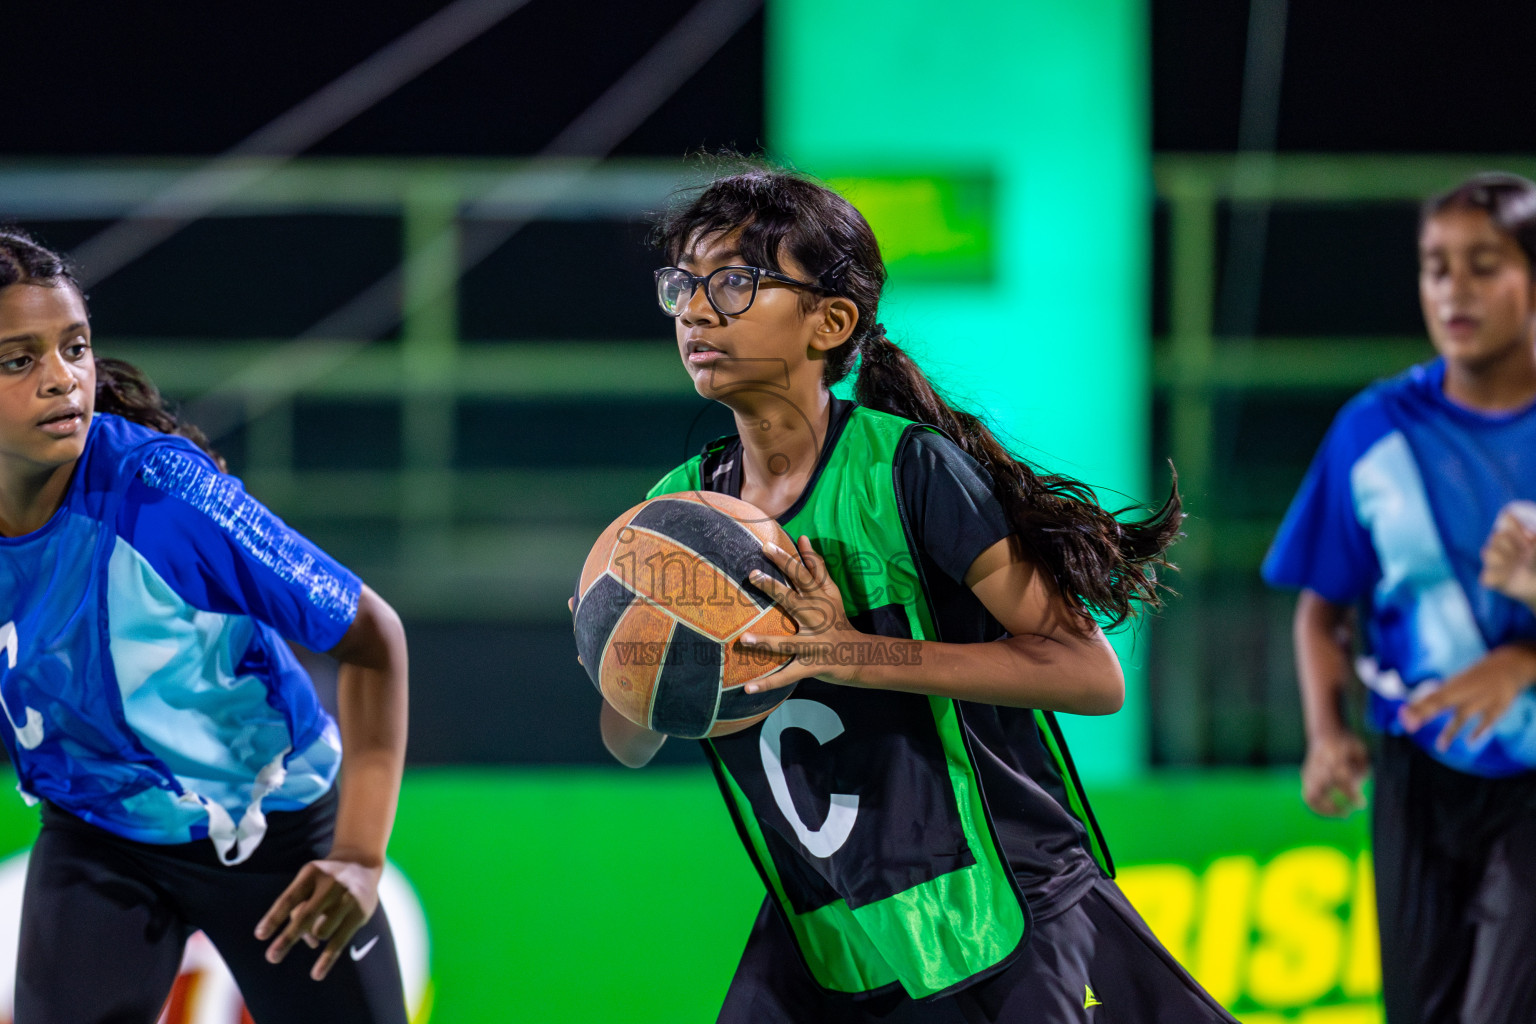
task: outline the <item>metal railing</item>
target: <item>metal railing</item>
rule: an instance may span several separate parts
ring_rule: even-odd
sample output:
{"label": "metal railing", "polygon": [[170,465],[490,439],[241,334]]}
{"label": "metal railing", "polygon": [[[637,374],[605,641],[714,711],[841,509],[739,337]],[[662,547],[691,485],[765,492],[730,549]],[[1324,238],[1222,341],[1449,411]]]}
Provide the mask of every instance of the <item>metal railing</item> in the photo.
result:
{"label": "metal railing", "polygon": [[[314,337],[260,340],[118,337],[103,323],[97,350],[135,362],[202,422],[243,429],[242,474],[251,490],[284,515],[305,522],[394,518],[399,524],[393,551],[364,553],[359,568],[406,612],[454,617],[544,617],[561,613],[571,564],[579,565],[593,534],[590,521],[654,482],[656,471],[622,466],[594,470],[506,469],[455,469],[455,414],[461,401],[478,397],[691,396],[671,346],[648,342],[577,342],[464,345],[457,325],[460,233],[479,224],[635,218],[659,207],[689,172],[675,163],[656,161],[413,161],[308,159],[288,162],[234,161],[221,170],[244,183],[211,213],[212,218],[336,213],[400,218],[399,340]],[[161,160],[55,164],[31,161],[0,166],[0,216],[21,222],[115,218],[166,194],[199,164]],[[295,402],[313,399],[375,399],[399,402],[401,465],[392,469],[304,471],[295,468]],[[460,519],[495,508],[505,529],[459,524]]]}
{"label": "metal railing", "polygon": [[[460,402],[477,398],[644,395],[685,400],[692,392],[659,328],[656,340],[464,345],[458,332],[458,239],[477,223],[540,220],[631,220],[662,205],[685,171],[667,161],[421,161],[304,159],[268,167],[255,160],[230,166],[247,183],[211,216],[322,214],[396,215],[401,221],[399,340],[383,341],[317,337],[244,341],[113,337],[107,323],[98,348],[141,364],[171,395],[245,425],[244,473],[250,487],[277,509],[307,521],[389,517],[399,522],[398,549],[369,574],[394,585],[408,610],[457,616],[544,616],[569,585],[564,569],[582,555],[591,527],[649,483],[651,469],[620,465],[599,469],[455,469],[455,414]],[[1169,332],[1155,347],[1155,386],[1167,396],[1169,444],[1187,494],[1206,495],[1214,487],[1215,403],[1222,392],[1355,388],[1424,356],[1422,339],[1265,338],[1260,342],[1220,340],[1213,327],[1219,205],[1237,202],[1412,202],[1489,165],[1536,175],[1532,158],[1280,156],[1256,163],[1250,158],[1167,155],[1154,161],[1156,192],[1168,208]],[[116,218],[164,193],[197,164],[164,160],[79,163],[16,162],[0,166],[0,216],[21,221]],[[399,469],[310,472],[294,469],[294,402],[320,398],[373,399],[399,402],[402,456]],[[1255,565],[1275,525],[1271,519],[1215,521],[1197,510],[1179,557],[1187,572]],[[495,508],[510,533],[460,521]]]}
{"label": "metal railing", "polygon": [[[1164,155],[1154,161],[1156,190],[1169,212],[1169,332],[1156,346],[1154,383],[1168,395],[1170,452],[1187,494],[1208,496],[1215,487],[1211,454],[1215,448],[1215,403],[1220,393],[1355,389],[1425,358],[1429,351],[1425,338],[1307,338],[1219,339],[1214,328],[1220,203],[1417,203],[1474,173],[1494,167],[1526,175],[1536,174],[1536,160],[1530,157]],[[1204,521],[1197,512],[1178,557],[1189,572],[1220,566],[1256,567],[1276,525],[1275,519]]]}

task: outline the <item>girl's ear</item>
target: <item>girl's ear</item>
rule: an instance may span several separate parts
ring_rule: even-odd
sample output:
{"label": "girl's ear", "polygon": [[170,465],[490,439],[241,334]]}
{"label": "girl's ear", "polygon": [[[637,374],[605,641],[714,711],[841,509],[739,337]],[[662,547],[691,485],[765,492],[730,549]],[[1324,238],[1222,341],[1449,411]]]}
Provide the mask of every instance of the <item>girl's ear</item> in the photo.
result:
{"label": "girl's ear", "polygon": [[818,312],[819,319],[811,340],[812,347],[823,352],[829,351],[847,342],[856,328],[859,320],[859,311],[854,302],[848,298],[837,296],[826,300]]}

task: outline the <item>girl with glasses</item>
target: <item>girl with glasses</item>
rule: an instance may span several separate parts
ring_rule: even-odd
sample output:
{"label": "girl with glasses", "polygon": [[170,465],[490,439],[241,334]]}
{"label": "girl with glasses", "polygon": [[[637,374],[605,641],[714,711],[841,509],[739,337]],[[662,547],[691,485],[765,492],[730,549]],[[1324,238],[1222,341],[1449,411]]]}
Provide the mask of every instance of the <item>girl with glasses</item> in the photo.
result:
{"label": "girl with glasses", "polygon": [[[801,655],[753,688],[797,687],[763,723],[703,745],[768,894],[720,1013],[721,1021],[1082,1021],[1095,1012],[1121,1020],[1231,1021],[1170,957],[1111,883],[1109,859],[1053,713],[1109,714],[1123,702],[1122,671],[1094,616],[1119,624],[1159,597],[1153,571],[1180,528],[1178,496],[1141,520],[1116,520],[1079,481],[1040,473],[1008,452],[976,415],[949,407],[877,321],[885,268],[869,224],[840,194],[797,174],[759,168],[713,181],[660,226],[660,243],[672,265],[656,273],[658,303],[675,321],[679,355],[698,392],[729,407],[739,428],[666,476],[650,496],[699,489],[738,496],[779,520],[798,547],[767,552],[790,582],[753,579],[795,619],[801,632],[785,640],[743,635],[747,649]],[[603,705],[600,727],[610,752],[631,767],[646,763],[664,739]],[[856,371],[855,402],[836,398],[828,388]]]}
{"label": "girl with glasses", "polygon": [[[406,645],[399,618],[370,588],[255,501],[208,450],[198,430],[176,420],[151,384],[126,363],[95,358],[83,295],[62,259],[19,232],[0,232],[0,697],[7,720],[0,727],[24,799],[41,805],[42,829],[30,857],[22,913],[15,1004],[18,1022],[156,1021],[172,986],[188,935],[201,928],[221,951],[257,1024],[352,1021],[405,1024],[404,1001],[393,942],[376,896],[402,772],[406,723]],[[285,639],[338,658],[340,725],[323,709]],[[299,941],[318,953],[294,955]]]}
{"label": "girl with glasses", "polygon": [[[1373,844],[1386,1017],[1391,1024],[1456,1020],[1494,1023],[1536,1020],[1536,979],[1529,967],[1536,946],[1536,667],[1536,617],[1521,601],[1519,501],[1536,500],[1536,184],[1509,174],[1480,175],[1424,204],[1419,226],[1419,292],[1424,321],[1439,357],[1364,390],[1339,412],[1292,504],[1263,566],[1270,584],[1300,588],[1293,636],[1309,746],[1302,769],[1303,799],[1319,814],[1342,817],[1363,804],[1362,782],[1373,773]],[[1344,713],[1357,671],[1369,689],[1366,722],[1375,739],[1369,751]],[[1357,636],[1367,654],[1350,663]]]}

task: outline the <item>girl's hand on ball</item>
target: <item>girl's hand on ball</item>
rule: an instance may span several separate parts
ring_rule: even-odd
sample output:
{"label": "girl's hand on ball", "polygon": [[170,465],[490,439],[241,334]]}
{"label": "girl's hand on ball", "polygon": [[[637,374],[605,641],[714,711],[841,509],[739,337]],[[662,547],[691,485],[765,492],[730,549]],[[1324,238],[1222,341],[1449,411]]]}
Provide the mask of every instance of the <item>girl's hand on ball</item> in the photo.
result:
{"label": "girl's hand on ball", "polygon": [[794,555],[772,544],[764,544],[764,554],[779,568],[789,582],[788,586],[759,571],[753,571],[748,580],[771,598],[795,622],[799,632],[792,636],[779,637],[745,633],[738,639],[742,645],[756,651],[796,656],[794,661],[772,675],[744,687],[749,694],[783,687],[813,676],[832,682],[858,685],[860,665],[855,656],[841,657],[839,653],[856,652],[871,639],[852,627],[844,611],[840,590],[832,579],[823,558],[816,553],[808,537],[801,536]]}

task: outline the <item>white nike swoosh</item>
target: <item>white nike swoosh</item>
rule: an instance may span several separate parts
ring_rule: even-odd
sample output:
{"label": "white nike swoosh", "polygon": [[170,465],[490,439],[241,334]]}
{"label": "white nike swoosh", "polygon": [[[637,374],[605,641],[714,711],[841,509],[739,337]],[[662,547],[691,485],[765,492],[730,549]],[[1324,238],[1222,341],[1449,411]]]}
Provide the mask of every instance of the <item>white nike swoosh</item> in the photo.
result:
{"label": "white nike swoosh", "polygon": [[359,961],[367,955],[379,940],[380,936],[376,935],[360,949],[354,946],[349,949],[349,953],[353,961]]}

